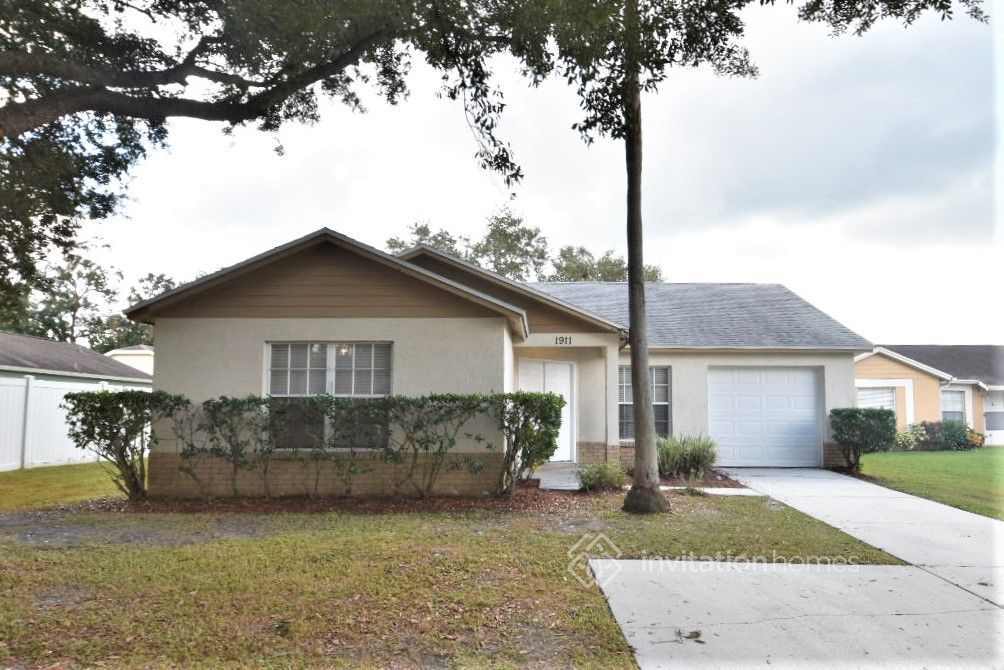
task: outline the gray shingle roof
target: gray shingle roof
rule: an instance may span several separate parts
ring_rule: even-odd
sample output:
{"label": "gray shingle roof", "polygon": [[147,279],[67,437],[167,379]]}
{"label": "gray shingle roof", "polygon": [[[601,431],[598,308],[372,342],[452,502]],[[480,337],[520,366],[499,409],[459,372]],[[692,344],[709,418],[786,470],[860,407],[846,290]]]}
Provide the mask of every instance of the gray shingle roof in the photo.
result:
{"label": "gray shingle roof", "polygon": [[134,379],[138,381],[151,381],[152,376],[80,345],[53,341],[42,338],[11,333],[0,331],[0,368],[5,367],[23,368],[61,372],[98,377],[112,377]]}
{"label": "gray shingle roof", "polygon": [[[802,299],[784,286],[772,284],[652,283],[646,286],[649,343],[651,347],[737,348],[749,347],[770,348],[870,350],[872,344]],[[628,296],[626,283],[580,282],[563,283],[540,282],[529,286],[628,327]]]}
{"label": "gray shingle roof", "polygon": [[990,385],[1004,385],[1004,346],[994,345],[878,345],[914,360],[947,373],[959,379],[978,380]]}

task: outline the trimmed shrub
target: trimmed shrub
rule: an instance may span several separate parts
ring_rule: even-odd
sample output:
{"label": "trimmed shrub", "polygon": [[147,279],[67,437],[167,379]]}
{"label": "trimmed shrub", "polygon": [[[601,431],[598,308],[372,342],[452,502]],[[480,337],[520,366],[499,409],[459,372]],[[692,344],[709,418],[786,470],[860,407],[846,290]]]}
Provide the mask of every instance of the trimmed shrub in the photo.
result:
{"label": "trimmed shrub", "polygon": [[151,428],[154,421],[171,415],[189,403],[185,398],[160,391],[151,392],[129,390],[114,392],[107,391],[67,393],[61,406],[67,411],[67,433],[78,448],[90,450],[115,467],[113,482],[131,501],[146,498],[146,455],[157,440]]}
{"label": "trimmed shrub", "polygon": [[717,448],[715,442],[709,437],[701,435],[659,438],[657,442],[659,475],[666,478],[702,478],[713,466],[717,456]]}
{"label": "trimmed shrub", "polygon": [[894,412],[886,409],[862,408],[842,408],[830,410],[830,419],[834,441],[840,446],[848,471],[860,471],[860,454],[892,449],[895,444],[896,434],[896,421]]}
{"label": "trimmed shrub", "polygon": [[952,421],[944,422],[921,422],[920,429],[924,432],[916,448],[927,450],[967,450],[982,447],[985,440],[983,435],[967,427],[963,422]]}
{"label": "trimmed shrub", "polygon": [[895,438],[893,450],[898,451],[908,451],[917,449],[924,439],[925,433],[923,427],[917,424],[909,425],[906,430],[897,432]]}
{"label": "trimmed shrub", "polygon": [[603,463],[583,466],[578,473],[581,489],[585,491],[597,491],[620,490],[627,484],[627,476],[620,464],[614,463]]}
{"label": "trimmed shrub", "polygon": [[535,469],[549,460],[556,451],[561,422],[561,412],[565,405],[564,399],[557,394],[524,392],[523,391],[493,396],[491,406],[505,441],[505,452],[497,490],[497,494],[514,494],[517,482],[526,479]]}

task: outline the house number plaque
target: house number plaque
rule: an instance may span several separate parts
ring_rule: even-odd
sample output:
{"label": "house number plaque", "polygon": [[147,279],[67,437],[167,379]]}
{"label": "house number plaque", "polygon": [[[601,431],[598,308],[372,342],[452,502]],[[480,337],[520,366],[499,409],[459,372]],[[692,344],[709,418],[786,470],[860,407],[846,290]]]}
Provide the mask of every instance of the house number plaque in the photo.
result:
{"label": "house number plaque", "polygon": [[555,345],[572,345],[572,336],[568,335],[563,336],[555,336]]}

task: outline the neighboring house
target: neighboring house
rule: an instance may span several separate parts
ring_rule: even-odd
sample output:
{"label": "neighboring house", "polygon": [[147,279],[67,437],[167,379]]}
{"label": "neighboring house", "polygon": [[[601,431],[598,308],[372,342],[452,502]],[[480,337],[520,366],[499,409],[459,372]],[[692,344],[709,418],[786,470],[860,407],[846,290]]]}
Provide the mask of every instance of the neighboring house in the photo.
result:
{"label": "neighboring house", "polygon": [[[512,391],[516,389],[559,392],[568,401],[555,460],[585,463],[633,459],[633,429],[627,332],[627,289],[625,283],[518,283],[421,245],[394,257],[328,229],[323,229],[137,305],[126,312],[130,318],[154,325],[158,347],[154,386],[199,401],[219,395],[265,394],[296,397],[325,392],[354,397]],[[871,344],[780,285],[667,283],[648,285],[649,344],[656,425],[661,434],[710,434],[719,444],[719,464],[735,466],[823,466],[829,409],[855,405],[854,355],[871,350]],[[191,483],[176,475],[179,457],[168,431],[162,431],[162,441],[150,460],[151,488],[155,493],[195,494]],[[480,492],[496,476],[489,466],[482,476],[447,472],[443,492]],[[360,491],[381,490],[379,467],[363,476]],[[490,466],[496,457],[477,442],[458,445],[457,452],[480,452]]]}
{"label": "neighboring house", "polygon": [[76,448],[66,434],[65,415],[60,406],[66,393],[104,389],[115,390],[130,388],[149,390],[152,384],[151,376],[79,345],[0,331],[0,470],[95,460],[93,454]]}
{"label": "neighboring house", "polygon": [[960,420],[972,428],[986,434],[988,445],[1004,445],[1004,346],[980,345],[878,345],[873,351],[857,356],[855,372],[859,406],[884,407],[896,411],[898,429],[923,421]]}
{"label": "neighboring house", "polygon": [[154,359],[155,355],[153,346],[144,344],[140,344],[119,348],[105,353],[105,355],[117,361],[130,366],[152,376],[154,372]]}

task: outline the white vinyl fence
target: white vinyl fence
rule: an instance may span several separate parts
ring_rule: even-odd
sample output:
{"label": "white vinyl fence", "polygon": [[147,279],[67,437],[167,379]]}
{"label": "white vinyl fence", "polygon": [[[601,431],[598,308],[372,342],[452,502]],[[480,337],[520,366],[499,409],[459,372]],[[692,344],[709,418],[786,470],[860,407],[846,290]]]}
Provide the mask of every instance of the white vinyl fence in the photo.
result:
{"label": "white vinyl fence", "polygon": [[128,389],[149,390],[149,385],[118,382],[107,382],[95,379],[40,376],[0,373],[0,471],[41,466],[96,461],[96,456],[90,451],[78,449],[68,437],[65,413],[61,406],[65,394],[78,391],[119,390]]}

